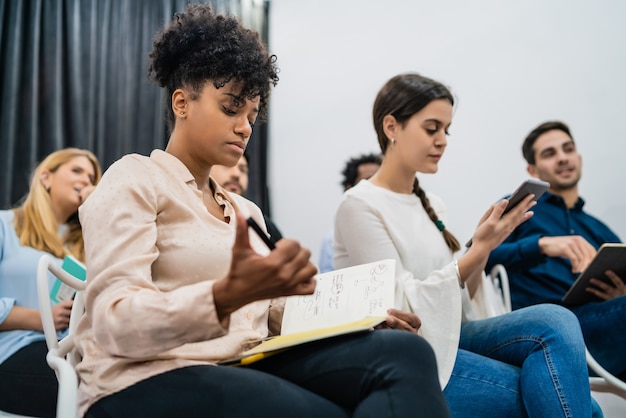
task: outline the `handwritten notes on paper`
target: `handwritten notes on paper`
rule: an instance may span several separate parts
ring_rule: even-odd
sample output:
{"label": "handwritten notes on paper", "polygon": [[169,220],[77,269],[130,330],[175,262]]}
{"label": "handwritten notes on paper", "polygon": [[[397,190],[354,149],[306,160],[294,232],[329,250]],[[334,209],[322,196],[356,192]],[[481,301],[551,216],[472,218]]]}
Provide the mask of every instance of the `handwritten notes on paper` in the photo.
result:
{"label": "handwritten notes on paper", "polygon": [[387,316],[386,310],[394,305],[395,260],[389,259],[333,271],[316,276],[317,282],[315,291],[312,295],[300,296],[294,296],[287,298],[283,320],[281,334],[284,335],[343,324],[372,316]]}

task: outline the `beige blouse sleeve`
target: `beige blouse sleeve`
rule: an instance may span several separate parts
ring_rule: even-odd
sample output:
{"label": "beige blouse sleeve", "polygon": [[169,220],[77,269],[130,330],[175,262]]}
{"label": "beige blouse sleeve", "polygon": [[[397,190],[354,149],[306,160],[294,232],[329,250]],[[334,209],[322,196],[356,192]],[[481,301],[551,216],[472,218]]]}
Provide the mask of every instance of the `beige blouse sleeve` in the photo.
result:
{"label": "beige blouse sleeve", "polygon": [[80,209],[80,218],[84,233],[86,251],[88,283],[86,294],[86,317],[90,322],[96,342],[111,354],[127,357],[146,358],[187,343],[203,341],[224,335],[226,331],[219,323],[213,299],[212,289],[214,280],[204,280],[165,291],[159,288],[153,275],[154,263],[159,257],[158,234],[156,219],[160,212],[159,189],[165,186],[154,183],[156,175],[149,159],[127,156],[110,167],[96,190]]}

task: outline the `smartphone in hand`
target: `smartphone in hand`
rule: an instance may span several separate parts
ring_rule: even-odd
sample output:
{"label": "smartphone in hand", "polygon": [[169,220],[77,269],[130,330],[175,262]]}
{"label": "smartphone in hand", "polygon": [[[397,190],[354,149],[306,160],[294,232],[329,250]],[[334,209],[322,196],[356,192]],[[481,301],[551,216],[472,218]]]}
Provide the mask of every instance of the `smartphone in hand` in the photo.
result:
{"label": "smartphone in hand", "polygon": [[508,197],[509,202],[504,212],[505,214],[512,209],[518,204],[527,196],[530,194],[534,194],[533,200],[536,201],[544,192],[548,190],[550,183],[536,179],[527,179]]}
{"label": "smartphone in hand", "polygon": [[[550,183],[536,179],[531,178],[526,180],[509,196],[508,200],[509,202],[503,213],[503,215],[510,211],[526,197],[530,194],[534,194],[533,201],[537,201],[542,194],[549,189]],[[466,244],[467,249],[473,244],[471,238]]]}

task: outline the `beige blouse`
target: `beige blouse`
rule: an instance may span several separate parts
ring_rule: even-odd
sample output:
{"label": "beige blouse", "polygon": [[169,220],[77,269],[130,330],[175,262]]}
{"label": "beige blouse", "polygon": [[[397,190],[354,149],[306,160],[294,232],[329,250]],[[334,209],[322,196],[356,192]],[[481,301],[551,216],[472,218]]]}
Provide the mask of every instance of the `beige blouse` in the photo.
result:
{"label": "beige blouse", "polygon": [[[218,321],[212,291],[214,282],[224,277],[229,269],[235,230],[235,207],[246,216],[252,216],[260,225],[264,225],[262,213],[256,205],[242,197],[226,192],[214,183],[215,198],[224,208],[224,215],[231,218],[228,224],[213,217],[203,204],[202,196],[192,175],[183,163],[174,156],[156,149],[150,156],[128,155],[113,164],[106,172],[96,190],[80,209],[80,219],[84,232],[87,266],[86,312],[79,325],[76,335],[76,345],[82,360],[76,367],[80,377],[79,392],[79,412],[81,416],[97,400],[156,374],[191,365],[209,364],[241,354],[247,341],[264,337],[279,330],[284,300],[254,302],[231,314],[227,330]],[[270,251],[255,234],[250,234],[251,247],[261,255]]]}

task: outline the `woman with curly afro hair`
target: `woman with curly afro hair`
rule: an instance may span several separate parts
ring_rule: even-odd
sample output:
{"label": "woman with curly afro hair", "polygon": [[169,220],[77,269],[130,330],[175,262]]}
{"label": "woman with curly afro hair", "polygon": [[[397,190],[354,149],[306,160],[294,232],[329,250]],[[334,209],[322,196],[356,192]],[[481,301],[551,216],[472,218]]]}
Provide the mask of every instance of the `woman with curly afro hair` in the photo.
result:
{"label": "woman with curly afro hair", "polygon": [[149,74],[167,92],[171,134],[165,151],[155,149],[150,156],[127,155],[112,165],[79,213],[84,235],[88,276],[85,294],[86,310],[74,338],[81,361],[76,368],[79,375],[79,415],[90,417],[261,417],[278,416],[317,417],[450,416],[437,379],[436,362],[431,348],[416,332],[420,322],[415,315],[392,310],[384,325],[387,329],[324,340],[296,347],[243,367],[217,366],[218,362],[239,356],[251,342],[279,333],[285,296],[312,294],[315,288],[316,267],[309,261],[310,252],[291,239],[281,239],[271,252],[257,235],[249,234],[245,218],[251,217],[264,226],[261,210],[246,198],[226,192],[208,175],[213,165],[233,166],[242,156],[255,123],[265,116],[270,89],[278,80],[274,56],[268,54],[257,33],[244,28],[235,17],[216,14],[206,5],[190,5],[155,37]]}

